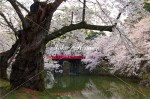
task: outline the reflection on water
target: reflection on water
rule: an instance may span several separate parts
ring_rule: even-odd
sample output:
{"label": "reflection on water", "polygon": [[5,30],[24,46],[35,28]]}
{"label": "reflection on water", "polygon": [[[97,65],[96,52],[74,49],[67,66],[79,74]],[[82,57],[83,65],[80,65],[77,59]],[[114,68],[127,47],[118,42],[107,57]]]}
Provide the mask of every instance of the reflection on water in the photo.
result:
{"label": "reflection on water", "polygon": [[[138,86],[136,83],[133,83],[134,80],[123,80],[126,82],[131,85],[131,86],[126,85],[126,84],[119,80],[115,78],[111,77],[93,76],[58,76],[60,77],[55,77],[55,83],[51,89],[48,89],[48,91],[52,93],[54,95],[56,95],[56,99],[150,99],[150,89]],[[136,88],[137,90],[133,89]],[[134,87],[131,87],[132,85]],[[140,93],[141,92],[143,93]]]}
{"label": "reflection on water", "polygon": [[44,80],[45,80],[45,87],[49,89],[53,87],[54,85],[54,81],[55,81],[52,73],[50,73],[52,72],[47,70],[45,73],[46,73]]}

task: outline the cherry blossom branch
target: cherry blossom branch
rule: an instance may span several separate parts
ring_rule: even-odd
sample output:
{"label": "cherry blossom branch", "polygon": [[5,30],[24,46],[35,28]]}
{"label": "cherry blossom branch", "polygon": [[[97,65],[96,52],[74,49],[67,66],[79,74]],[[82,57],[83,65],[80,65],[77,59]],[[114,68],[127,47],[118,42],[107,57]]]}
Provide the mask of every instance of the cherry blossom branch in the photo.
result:
{"label": "cherry blossom branch", "polygon": [[25,19],[20,9],[17,4],[16,0],[8,0],[13,7],[16,12],[18,15],[22,23],[24,29],[28,28],[27,27],[27,24]]}
{"label": "cherry blossom branch", "polygon": [[71,22],[71,24],[73,24],[73,20],[74,14],[72,11]]}
{"label": "cherry blossom branch", "polygon": [[9,22],[5,15],[1,12],[0,11],[0,16],[3,17],[3,18],[7,24],[8,27],[12,29],[15,34],[19,34],[18,33],[10,21]]}
{"label": "cherry blossom branch", "polygon": [[[118,15],[116,19],[116,21],[117,19],[118,21],[121,16],[124,10],[129,6],[130,2],[128,4],[124,6],[122,10]],[[117,25],[117,22],[114,24]]]}
{"label": "cherry blossom branch", "polygon": [[24,5],[17,1],[16,1],[18,5],[28,13],[30,12]]}

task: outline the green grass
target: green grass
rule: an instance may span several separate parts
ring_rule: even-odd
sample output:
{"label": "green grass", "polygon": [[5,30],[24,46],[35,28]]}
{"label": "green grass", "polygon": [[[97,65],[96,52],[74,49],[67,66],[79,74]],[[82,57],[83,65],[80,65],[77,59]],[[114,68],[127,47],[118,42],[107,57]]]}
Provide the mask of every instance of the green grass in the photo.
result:
{"label": "green grass", "polygon": [[9,86],[9,82],[6,80],[0,79],[0,87],[4,87]]}
{"label": "green grass", "polygon": [[43,91],[45,92],[34,91],[30,89],[22,88],[19,89],[12,92],[5,97],[2,96],[4,96],[11,91],[10,89],[10,85],[8,81],[6,80],[0,79],[0,99],[2,98],[5,99],[57,99],[56,96],[53,95],[49,92]]}

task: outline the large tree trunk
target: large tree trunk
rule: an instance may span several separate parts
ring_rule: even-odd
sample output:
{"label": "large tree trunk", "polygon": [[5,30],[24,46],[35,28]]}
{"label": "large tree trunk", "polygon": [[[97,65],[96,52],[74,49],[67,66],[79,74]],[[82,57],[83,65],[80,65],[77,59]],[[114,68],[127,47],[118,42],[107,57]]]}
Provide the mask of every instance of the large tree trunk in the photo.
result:
{"label": "large tree trunk", "polygon": [[45,50],[45,45],[46,45],[44,41],[47,34],[48,34],[47,30],[49,29],[50,25],[50,21],[46,21],[49,20],[51,20],[51,16],[50,19],[48,18],[44,21],[43,25],[40,26],[35,24],[36,23],[30,23],[30,28],[27,30],[23,30],[20,37],[20,49],[19,53],[16,58],[14,63],[12,65],[12,70],[10,78],[10,82],[13,88],[25,87],[28,88],[36,90],[42,91],[45,89],[44,82],[44,61],[43,57]]}
{"label": "large tree trunk", "polygon": [[17,57],[16,56],[16,60],[15,62],[12,66],[12,70],[10,78],[10,82],[11,84],[14,88],[19,87],[24,87],[32,89],[40,90],[40,91],[44,90],[45,86],[44,85],[44,79],[43,75],[44,71],[44,65],[43,54],[44,54],[42,50],[44,50],[43,48],[39,48],[32,52],[33,51],[26,53],[22,53],[21,51]]}
{"label": "large tree trunk", "polygon": [[[17,56],[15,61],[12,65],[12,70],[10,78],[10,82],[13,88],[25,87],[27,88],[34,89],[42,91],[45,89],[44,82],[44,61],[43,57],[45,50],[46,43],[45,40],[47,35],[50,28],[50,25],[53,14],[56,10],[58,7],[64,0],[55,0],[53,3],[47,4],[45,8],[44,9],[46,13],[43,13],[42,16],[39,16],[42,14],[36,13],[30,13],[30,14],[26,16],[25,21],[28,26],[26,26],[20,35],[20,50],[18,55]],[[13,6],[13,2],[11,2],[12,4]]]}

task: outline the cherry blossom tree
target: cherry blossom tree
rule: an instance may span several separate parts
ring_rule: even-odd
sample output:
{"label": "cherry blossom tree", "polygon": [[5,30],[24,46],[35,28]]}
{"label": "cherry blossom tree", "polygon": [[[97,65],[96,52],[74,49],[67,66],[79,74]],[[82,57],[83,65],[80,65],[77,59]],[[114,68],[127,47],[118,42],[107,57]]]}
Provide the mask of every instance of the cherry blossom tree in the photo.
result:
{"label": "cherry blossom tree", "polygon": [[109,64],[113,66],[114,67],[110,67],[110,72],[113,73],[118,73],[123,74],[127,76],[136,76],[140,77],[144,74],[149,72],[149,53],[149,43],[150,45],[149,38],[149,34],[150,28],[148,24],[149,24],[149,12],[147,12],[144,8],[143,10],[144,2],[145,1],[142,0],[138,1],[131,1],[131,6],[130,4],[126,13],[128,13],[126,20],[121,23],[121,20],[118,24],[118,26],[111,35],[112,36],[100,36],[91,42],[91,46],[96,47],[98,47],[98,50],[93,51],[95,52],[89,51],[86,54],[86,59],[82,60],[83,62],[87,64],[86,66],[88,69],[89,67],[91,71],[93,69],[97,66],[102,65],[102,62],[107,59]]}

